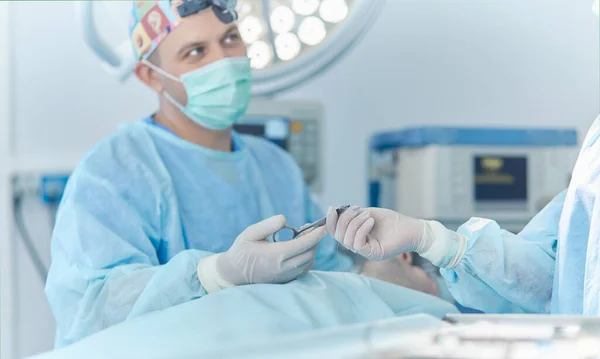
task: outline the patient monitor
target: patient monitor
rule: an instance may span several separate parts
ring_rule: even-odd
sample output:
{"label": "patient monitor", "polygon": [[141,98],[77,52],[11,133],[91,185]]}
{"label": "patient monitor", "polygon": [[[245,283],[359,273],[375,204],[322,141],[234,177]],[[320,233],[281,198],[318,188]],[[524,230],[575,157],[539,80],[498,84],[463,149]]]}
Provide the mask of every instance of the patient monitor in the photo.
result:
{"label": "patient monitor", "polygon": [[509,231],[517,232],[557,194],[568,186],[571,171],[577,155],[577,136],[575,130],[558,129],[458,128],[424,127],[377,133],[372,136],[370,146],[370,176],[369,189],[370,205],[390,208],[409,216],[440,221],[449,228],[455,229],[471,217],[492,218]]}
{"label": "patient monitor", "polygon": [[322,190],[321,147],[321,122],[323,115],[323,108],[320,103],[307,101],[287,101],[260,99],[253,99],[246,115],[234,128],[238,132],[262,137],[274,143],[291,154],[301,169],[312,194],[319,194]]}

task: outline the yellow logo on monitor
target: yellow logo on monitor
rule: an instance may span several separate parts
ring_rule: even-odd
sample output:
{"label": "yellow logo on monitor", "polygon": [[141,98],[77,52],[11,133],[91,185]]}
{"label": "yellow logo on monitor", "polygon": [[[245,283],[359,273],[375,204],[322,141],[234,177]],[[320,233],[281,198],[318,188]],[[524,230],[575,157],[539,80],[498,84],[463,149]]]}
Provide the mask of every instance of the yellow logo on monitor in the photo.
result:
{"label": "yellow logo on monitor", "polygon": [[500,158],[483,158],[481,161],[481,165],[484,170],[487,171],[492,172],[496,172],[501,169],[504,165],[504,160]]}

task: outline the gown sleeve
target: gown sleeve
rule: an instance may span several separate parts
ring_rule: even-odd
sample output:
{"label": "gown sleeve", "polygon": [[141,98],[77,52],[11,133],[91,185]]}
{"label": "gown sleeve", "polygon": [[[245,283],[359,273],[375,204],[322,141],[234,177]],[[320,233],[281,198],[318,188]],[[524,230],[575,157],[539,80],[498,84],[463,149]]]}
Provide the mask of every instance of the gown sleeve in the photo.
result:
{"label": "gown sleeve", "polygon": [[196,250],[183,250],[165,263],[159,263],[158,249],[166,243],[161,228],[161,222],[168,212],[163,203],[161,187],[150,178],[141,179],[118,170],[111,176],[99,175],[105,171],[88,170],[89,165],[76,170],[69,180],[57,217],[51,245],[52,261],[46,285],[46,293],[57,323],[56,348],[68,345],[98,331],[142,314],[163,309],[204,296],[206,292],[196,276],[198,260],[213,253]]}
{"label": "gown sleeve", "polygon": [[489,219],[473,218],[460,227],[458,232],[468,237],[467,248],[464,256],[457,266],[451,269],[442,269],[441,271],[453,296],[461,305],[480,310],[486,313],[549,313],[552,293],[558,234],[558,226],[566,194],[566,190],[557,195],[540,213],[539,212],[517,236],[500,228],[497,223]]}

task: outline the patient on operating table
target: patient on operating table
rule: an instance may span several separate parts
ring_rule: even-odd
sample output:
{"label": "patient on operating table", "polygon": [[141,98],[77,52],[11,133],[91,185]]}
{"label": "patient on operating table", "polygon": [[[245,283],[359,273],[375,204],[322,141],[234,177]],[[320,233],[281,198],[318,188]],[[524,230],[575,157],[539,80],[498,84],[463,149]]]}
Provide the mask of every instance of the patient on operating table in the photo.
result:
{"label": "patient on operating table", "polygon": [[438,269],[426,260],[415,253],[404,253],[386,260],[380,261],[364,260],[359,265],[361,268],[360,273],[365,276],[377,279],[439,297],[450,302],[454,303],[454,300],[449,292],[445,283],[441,277]]}
{"label": "patient on operating table", "polygon": [[[45,359],[136,357],[142,358],[179,357],[217,357],[220,352],[235,345],[272,341],[287,335],[298,335],[316,330],[331,328],[414,314],[427,314],[441,319],[448,313],[458,313],[457,309],[451,304],[434,296],[405,287],[353,273],[311,271],[295,280],[284,284],[259,284],[231,287],[173,307],[136,317],[97,333],[58,351],[39,357]],[[383,270],[381,277],[407,285],[435,292],[434,280],[418,268],[411,268],[409,257],[401,257],[399,262],[385,262],[392,270]],[[368,274],[380,267],[367,263],[362,270]],[[391,273],[403,274],[400,280]]]}

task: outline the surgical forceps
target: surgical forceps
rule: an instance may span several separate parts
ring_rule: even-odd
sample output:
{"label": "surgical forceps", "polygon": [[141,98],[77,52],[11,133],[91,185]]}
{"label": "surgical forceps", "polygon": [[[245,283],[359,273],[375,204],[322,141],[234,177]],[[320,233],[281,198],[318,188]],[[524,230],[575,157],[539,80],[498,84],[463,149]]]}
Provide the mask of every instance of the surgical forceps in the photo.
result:
{"label": "surgical forceps", "polygon": [[[280,231],[274,233],[272,237],[273,238],[273,242],[277,242],[276,238],[276,234],[277,234],[285,230],[289,231],[291,231],[291,236],[290,240],[296,238],[306,231],[310,229],[315,229],[324,226],[326,222],[327,217],[326,216],[310,224],[305,225],[298,230],[288,226],[284,226]],[[351,206],[349,205],[339,206],[335,209],[339,217],[341,214]],[[289,235],[286,237],[290,237]]]}

